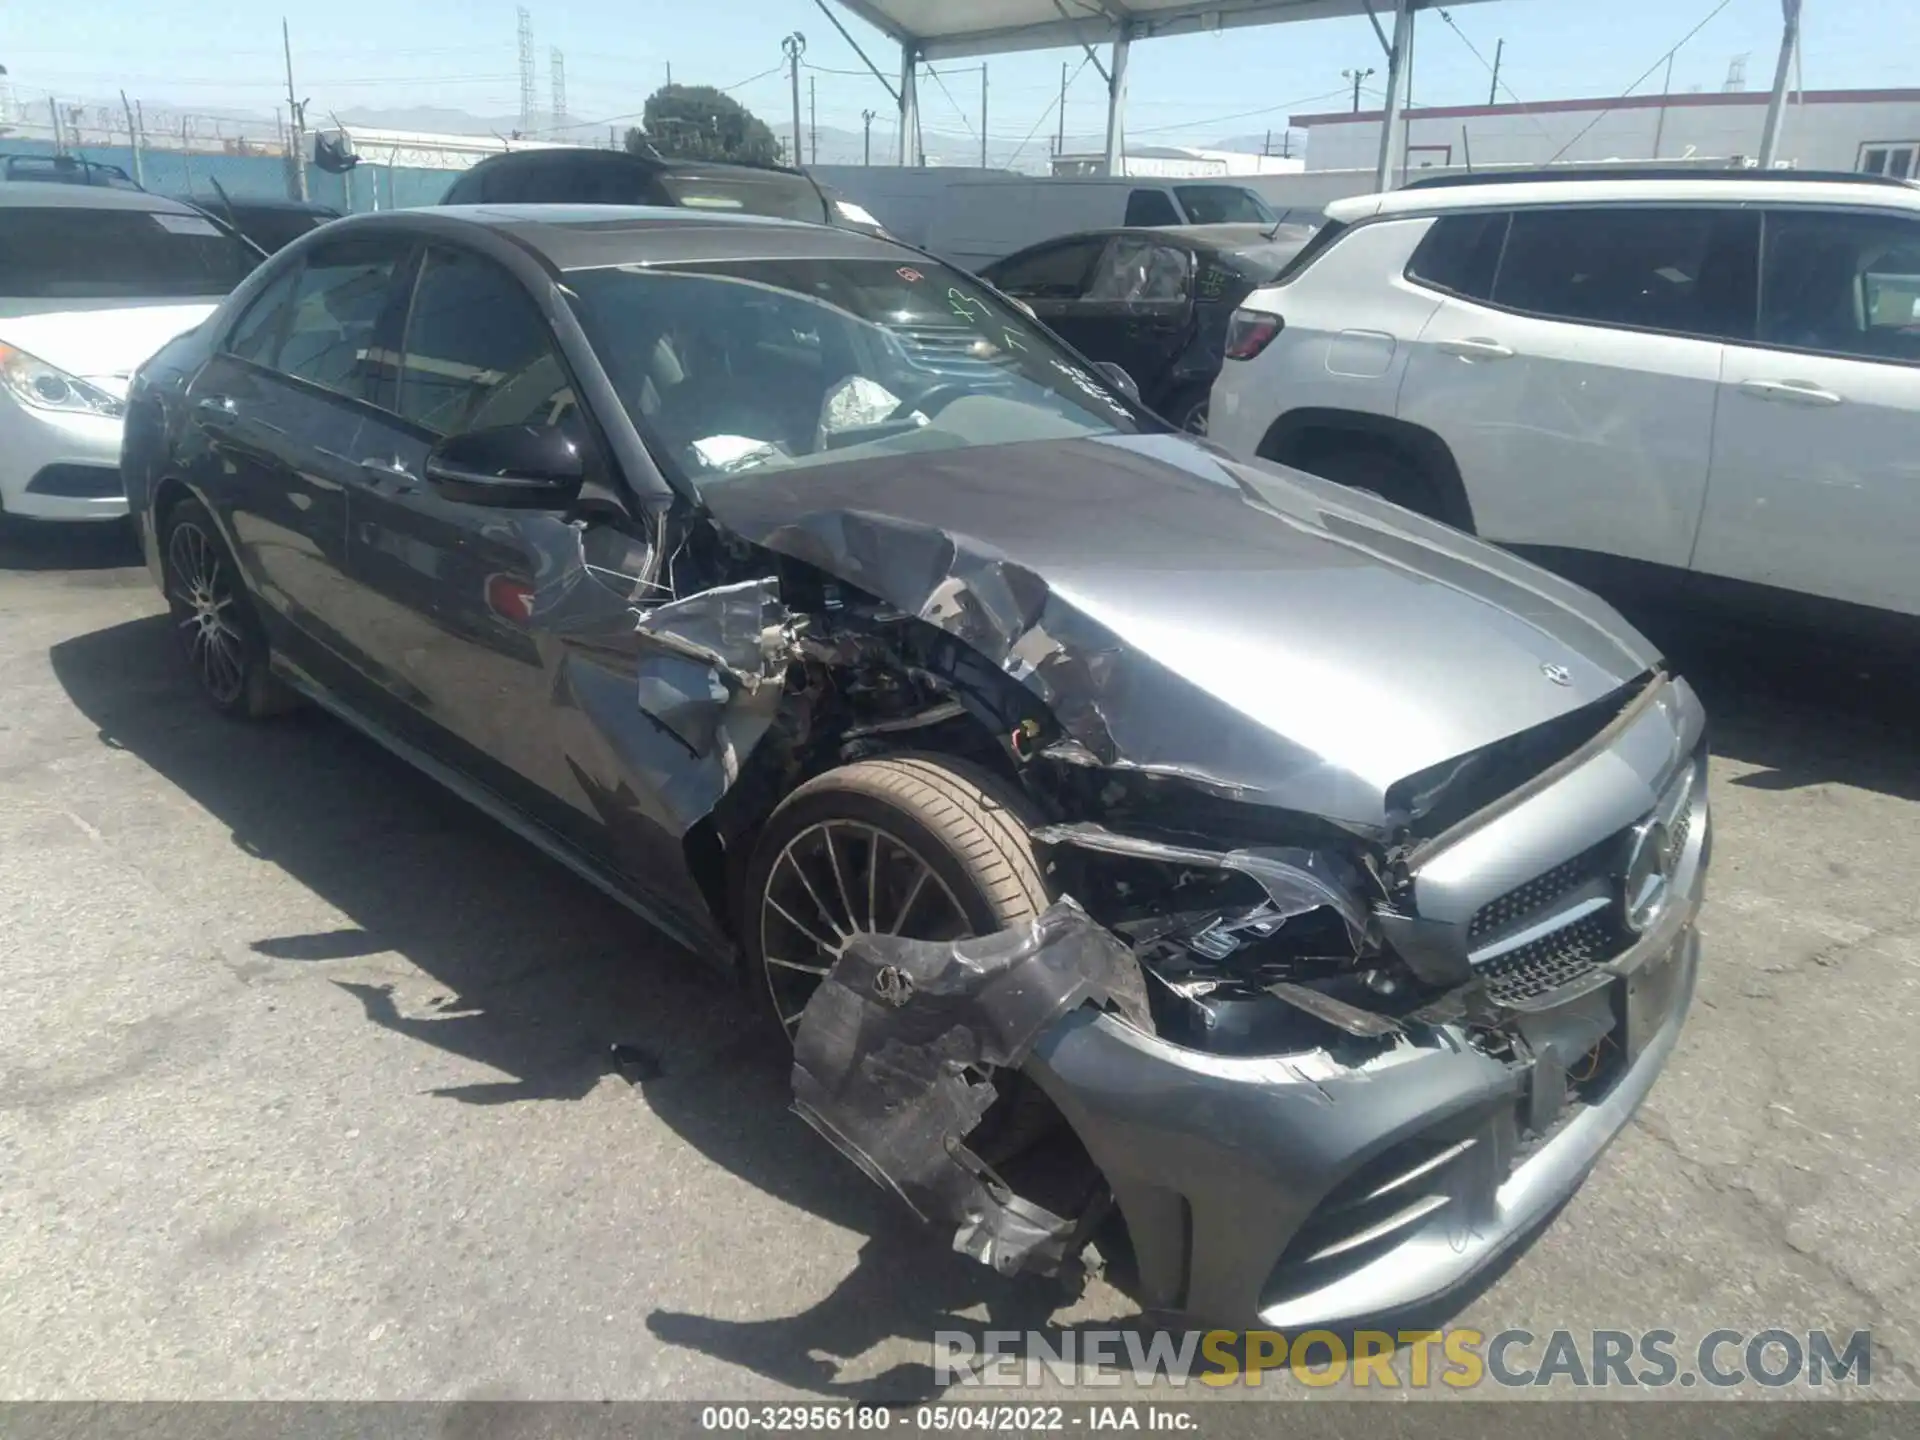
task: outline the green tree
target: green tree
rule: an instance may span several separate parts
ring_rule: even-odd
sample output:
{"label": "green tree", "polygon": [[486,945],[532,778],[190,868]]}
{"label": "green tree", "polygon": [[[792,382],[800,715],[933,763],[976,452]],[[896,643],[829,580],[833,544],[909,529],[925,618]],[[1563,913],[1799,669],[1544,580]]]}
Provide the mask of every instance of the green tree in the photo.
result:
{"label": "green tree", "polygon": [[712,160],[754,165],[772,165],[780,163],[780,146],[768,126],[730,96],[713,87],[669,84],[654,92],[644,103],[642,128],[627,131],[626,149],[642,153],[651,148],[666,157]]}

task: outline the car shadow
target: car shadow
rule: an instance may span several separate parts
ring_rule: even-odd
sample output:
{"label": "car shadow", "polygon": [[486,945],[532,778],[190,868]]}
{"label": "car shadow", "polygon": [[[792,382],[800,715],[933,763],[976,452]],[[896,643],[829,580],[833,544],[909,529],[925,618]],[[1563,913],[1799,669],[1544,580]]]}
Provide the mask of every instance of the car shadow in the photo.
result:
{"label": "car shadow", "polygon": [[1913,717],[1920,712],[1920,670],[1907,654],[1794,633],[1777,634],[1689,619],[1646,628],[1665,650],[1674,669],[1692,682],[1707,708],[1713,755],[1759,767],[1732,782],[1748,789],[1787,790],[1830,782],[1906,799],[1920,799],[1920,747],[1915,746]]}
{"label": "car shadow", "polygon": [[141,549],[131,521],[71,523],[33,521],[0,515],[0,570],[29,571],[87,571],[116,569],[142,565]]}
{"label": "car shadow", "polygon": [[[487,1067],[502,1078],[433,1091],[451,1104],[492,1105],[579,1100],[600,1084],[633,1084],[653,1113],[705,1156],[768,1195],[866,1238],[852,1268],[821,1301],[793,1315],[743,1320],[656,1309],[645,1317],[652,1335],[805,1391],[879,1403],[913,1403],[945,1389],[930,1363],[914,1360],[865,1376],[857,1360],[881,1347],[927,1355],[935,1330],[1039,1332],[1053,1349],[1082,1326],[1055,1322],[1076,1300],[1071,1284],[1005,1277],[950,1249],[948,1230],[921,1226],[895,1198],[871,1184],[791,1113],[786,1067],[772,1038],[730,984],[614,902],[345,725],[310,710],[252,726],[209,714],[174,658],[164,616],[151,616],[64,641],[50,652],[56,677],[106,745],[135,755],[226,826],[235,846],[282,869],[350,921],[322,931],[262,934],[248,941],[260,966],[338,966],[333,982],[360,1005],[369,1023]],[[422,1012],[351,961],[397,952],[446,992]],[[1524,1244],[1460,1292],[1400,1328],[1435,1328],[1497,1280]],[[1100,1316],[1084,1326],[1143,1332],[1166,1319]],[[1116,1288],[1131,1293],[1123,1246],[1112,1246]]]}

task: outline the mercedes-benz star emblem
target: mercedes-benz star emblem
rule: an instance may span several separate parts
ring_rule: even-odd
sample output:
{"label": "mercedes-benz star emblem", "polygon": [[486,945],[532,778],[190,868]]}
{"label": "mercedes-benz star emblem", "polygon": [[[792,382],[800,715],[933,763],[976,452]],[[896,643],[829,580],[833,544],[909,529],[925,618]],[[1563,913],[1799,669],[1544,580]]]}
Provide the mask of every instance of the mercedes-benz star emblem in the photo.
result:
{"label": "mercedes-benz star emblem", "polygon": [[1678,857],[1678,850],[1673,833],[1663,822],[1649,819],[1633,831],[1623,885],[1626,923],[1635,934],[1642,933],[1652,926],[1664,910]]}
{"label": "mercedes-benz star emblem", "polygon": [[1571,671],[1567,667],[1551,662],[1543,662],[1540,668],[1543,675],[1551,682],[1562,687],[1569,686],[1572,681]]}

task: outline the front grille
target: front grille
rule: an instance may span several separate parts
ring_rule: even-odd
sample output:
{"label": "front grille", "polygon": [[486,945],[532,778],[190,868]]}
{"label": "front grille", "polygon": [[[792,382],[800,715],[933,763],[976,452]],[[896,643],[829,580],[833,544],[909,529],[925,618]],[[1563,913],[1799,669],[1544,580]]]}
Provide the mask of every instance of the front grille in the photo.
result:
{"label": "front grille", "polygon": [[28,481],[28,493],[65,498],[106,498],[123,496],[124,488],[119,470],[114,467],[77,464],[51,464],[42,468]]}
{"label": "front grille", "polygon": [[1604,912],[1583,917],[1563,928],[1491,960],[1478,968],[1490,998],[1498,1004],[1518,1007],[1581,980],[1620,950],[1623,938]]}
{"label": "front grille", "polygon": [[1534,917],[1580,886],[1605,875],[1608,848],[1618,844],[1614,838],[1604,842],[1484,904],[1471,918],[1468,929],[1468,946],[1474,949],[1479,941]]}

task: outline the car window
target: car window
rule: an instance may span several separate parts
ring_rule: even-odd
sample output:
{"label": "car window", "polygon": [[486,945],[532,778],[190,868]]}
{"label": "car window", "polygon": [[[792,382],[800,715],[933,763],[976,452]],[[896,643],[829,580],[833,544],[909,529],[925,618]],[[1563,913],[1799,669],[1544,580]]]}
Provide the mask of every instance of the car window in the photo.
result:
{"label": "car window", "polygon": [[230,353],[242,359],[271,367],[276,360],[300,269],[298,265],[288,266],[251,301],[229,334],[226,347]]}
{"label": "car window", "polygon": [[1445,215],[1436,220],[1418,245],[1406,271],[1409,279],[1465,297],[1483,300],[1489,298],[1508,229],[1508,216],[1505,212]]}
{"label": "car window", "polygon": [[276,361],[277,370],[355,399],[372,400],[378,357],[373,351],[378,323],[388,299],[403,247],[385,239],[344,241],[312,250],[296,284],[287,332]]}
{"label": "car window", "polygon": [[988,273],[994,284],[1006,294],[1029,299],[1076,299],[1083,295],[1095,261],[1102,253],[1105,241],[1096,237],[1041,247],[1008,258],[989,268]]}
{"label": "car window", "polygon": [[401,360],[397,410],[408,419],[440,435],[499,426],[556,424],[576,408],[572,387],[544,322],[518,282],[492,262],[464,251],[430,250],[412,299]]}
{"label": "car window", "polygon": [[203,215],[164,211],[101,209],[84,206],[0,207],[0,299],[124,299],[213,298],[228,294],[258,263],[259,253]]}
{"label": "car window", "polygon": [[1176,186],[1175,193],[1191,224],[1273,224],[1279,219],[1258,195],[1244,187],[1219,185]]}
{"label": "car window", "polygon": [[1154,189],[1139,189],[1131,192],[1128,199],[1123,224],[1130,227],[1147,227],[1176,225],[1182,222],[1179,214],[1166,192]]}
{"label": "car window", "polygon": [[1920,361],[1920,222],[1904,217],[1855,212],[1779,211],[1766,216],[1759,338],[1768,343],[1879,360]]}
{"label": "car window", "polygon": [[873,259],[784,259],[597,268],[568,274],[571,302],[623,405],[664,465],[703,486],[748,469],[803,470],[871,457],[918,454],[1023,441],[1134,433],[1159,427],[1014,306],[959,271],[903,254]]}
{"label": "car window", "polygon": [[658,179],[671,204],[685,208],[795,220],[821,224],[831,222],[824,196],[808,178],[775,170],[719,173],[678,173],[669,170],[661,173]]}
{"label": "car window", "polygon": [[1117,236],[1110,241],[1095,270],[1085,296],[1090,300],[1121,301],[1184,301],[1190,297],[1193,265],[1189,251],[1139,237]]}
{"label": "car window", "polygon": [[1494,303],[1540,316],[1721,338],[1751,336],[1754,310],[1754,253],[1758,223],[1750,213],[1703,208],[1622,208],[1523,210],[1513,215],[1491,295]]}

